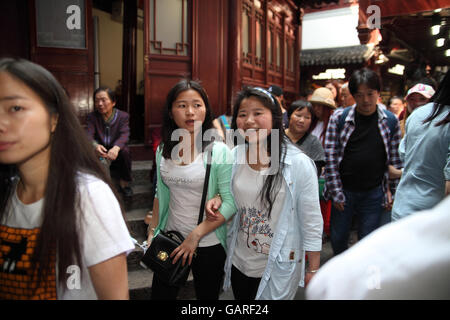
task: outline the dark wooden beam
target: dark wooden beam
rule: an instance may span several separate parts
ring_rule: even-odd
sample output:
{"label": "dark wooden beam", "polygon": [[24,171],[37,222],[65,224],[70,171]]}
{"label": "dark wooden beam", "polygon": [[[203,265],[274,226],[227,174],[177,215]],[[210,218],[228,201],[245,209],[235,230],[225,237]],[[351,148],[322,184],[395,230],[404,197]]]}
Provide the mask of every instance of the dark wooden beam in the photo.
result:
{"label": "dark wooden beam", "polygon": [[129,0],[124,1],[123,28],[123,50],[122,73],[122,84],[121,109],[129,113],[130,115],[130,120],[131,136],[133,139],[136,120],[137,115],[133,113],[136,101],[135,99],[136,93],[136,61],[137,39],[137,0]]}

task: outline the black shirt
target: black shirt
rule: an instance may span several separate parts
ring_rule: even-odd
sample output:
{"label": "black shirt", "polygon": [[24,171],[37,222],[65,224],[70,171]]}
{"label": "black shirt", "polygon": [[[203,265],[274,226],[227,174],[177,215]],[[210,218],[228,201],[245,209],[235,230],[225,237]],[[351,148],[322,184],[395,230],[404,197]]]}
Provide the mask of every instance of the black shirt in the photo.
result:
{"label": "black shirt", "polygon": [[386,161],[387,157],[384,144],[382,138],[378,125],[378,112],[375,112],[371,115],[365,116],[355,111],[355,129],[351,135],[345,148],[343,158],[340,164],[340,174],[344,189],[351,191],[367,191],[381,185],[384,174],[386,170]]}

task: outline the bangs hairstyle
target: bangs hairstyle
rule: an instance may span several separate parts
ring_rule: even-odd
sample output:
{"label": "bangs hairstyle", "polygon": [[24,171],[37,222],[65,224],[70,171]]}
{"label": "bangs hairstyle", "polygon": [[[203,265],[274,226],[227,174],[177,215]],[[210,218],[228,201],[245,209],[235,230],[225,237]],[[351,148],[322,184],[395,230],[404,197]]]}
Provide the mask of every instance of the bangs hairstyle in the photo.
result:
{"label": "bangs hairstyle", "polygon": [[[313,111],[312,105],[310,102],[303,100],[295,100],[290,106],[287,111],[288,113],[288,119],[290,120],[291,117],[294,112],[298,110],[299,111],[303,110],[305,107],[311,115],[311,124],[315,121],[316,123],[317,121],[316,117]],[[310,126],[311,129],[311,125]]]}
{"label": "bangs hairstyle", "polygon": [[203,141],[203,134],[209,129],[213,128],[213,117],[207,93],[200,83],[197,81],[187,79],[183,79],[171,88],[167,96],[164,109],[162,129],[162,137],[161,142],[163,150],[162,151],[162,156],[167,159],[170,159],[173,148],[180,142],[178,141],[171,141],[172,133],[179,128],[172,117],[171,114],[173,104],[180,94],[188,90],[195,90],[201,97],[204,103],[206,110],[205,119],[202,125],[202,130],[195,139],[196,139],[195,146],[201,146],[201,150],[197,150],[203,152],[207,146],[212,142],[210,141]]}
{"label": "bangs hairstyle", "polygon": [[[237,130],[237,126],[236,121],[240,106],[243,100],[248,98],[253,97],[257,98],[263,105],[265,107],[271,111],[272,117],[272,129],[278,129],[283,132],[282,115],[280,106],[277,99],[269,92],[264,89],[256,87],[247,87],[240,91],[237,95],[233,108],[233,116],[231,125],[232,129]],[[270,139],[268,139],[268,147],[270,153]]]}
{"label": "bangs hairstyle", "polygon": [[[282,120],[282,114],[280,106],[276,98],[270,93],[264,89],[256,87],[257,88],[247,87],[237,94],[233,109],[232,128],[237,133],[237,119],[241,103],[245,99],[252,97],[256,98],[262,103],[264,107],[270,110],[272,115],[272,130],[278,130],[279,134],[279,138],[276,145],[272,147],[271,140],[271,133],[266,137],[267,149],[270,156],[272,148],[278,148],[278,153],[280,156],[278,170],[276,173],[267,175],[265,177],[263,187],[260,193],[260,198],[263,204],[268,210],[268,218],[270,218],[272,208],[279,190],[280,190],[282,183],[282,172],[284,168],[283,161],[286,155],[286,144],[287,139],[285,135]],[[245,144],[249,144],[246,140]]]}
{"label": "bangs hairstyle", "polygon": [[349,89],[350,93],[354,96],[357,92],[360,85],[366,85],[370,89],[380,92],[381,88],[380,78],[377,73],[371,70],[366,68],[361,68],[363,69],[356,70],[351,76],[349,80]]}
{"label": "bangs hairstyle", "polygon": [[[50,139],[51,150],[50,154],[49,171],[44,196],[43,213],[43,221],[37,241],[37,247],[31,262],[40,282],[48,275],[48,271],[55,266],[50,265],[53,256],[57,255],[57,263],[58,281],[62,288],[66,289],[66,282],[69,275],[66,271],[70,265],[77,265],[82,268],[82,260],[79,230],[79,221],[84,218],[83,213],[80,209],[80,200],[77,183],[79,172],[89,173],[102,180],[110,186],[119,202],[121,203],[106,171],[96,156],[94,150],[84,130],[64,89],[48,70],[28,60],[5,58],[0,60],[0,72],[4,72],[23,83],[41,98],[50,115],[58,115],[56,128]],[[4,221],[6,210],[14,190],[15,182],[18,172],[15,165],[0,164],[0,221]]]}

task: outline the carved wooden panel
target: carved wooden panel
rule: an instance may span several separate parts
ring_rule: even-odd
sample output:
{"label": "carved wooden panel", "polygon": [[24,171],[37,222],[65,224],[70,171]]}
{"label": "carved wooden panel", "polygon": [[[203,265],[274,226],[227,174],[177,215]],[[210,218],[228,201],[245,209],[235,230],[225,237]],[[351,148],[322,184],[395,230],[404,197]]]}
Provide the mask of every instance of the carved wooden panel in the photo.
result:
{"label": "carved wooden panel", "polygon": [[227,48],[228,40],[228,0],[217,0],[213,1],[207,0],[199,0],[194,8],[195,9],[193,17],[194,23],[194,28],[193,32],[196,40],[193,44],[192,69],[192,75],[194,79],[200,80],[208,94],[213,113],[216,117],[225,113],[227,109],[227,66],[228,52]]}
{"label": "carved wooden panel", "polygon": [[293,2],[279,0],[275,1],[259,0],[240,0],[242,24],[241,32],[242,38],[242,57],[240,73],[244,85],[262,86],[267,87],[272,84],[278,84],[286,90],[293,92],[298,91],[299,76],[298,63],[299,42],[298,22],[294,19],[297,8]]}
{"label": "carved wooden panel", "polygon": [[151,54],[157,54],[176,55],[187,56],[190,45],[188,33],[189,29],[189,4],[188,0],[150,0],[148,11],[150,21],[149,22],[150,50]]}

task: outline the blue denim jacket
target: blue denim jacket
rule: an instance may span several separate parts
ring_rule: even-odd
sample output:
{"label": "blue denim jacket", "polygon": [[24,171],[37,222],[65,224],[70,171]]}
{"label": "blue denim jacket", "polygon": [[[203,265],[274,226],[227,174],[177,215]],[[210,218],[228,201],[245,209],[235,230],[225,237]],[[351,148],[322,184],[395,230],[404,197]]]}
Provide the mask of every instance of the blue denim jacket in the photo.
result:
{"label": "blue denim jacket", "polygon": [[[287,152],[284,161],[283,175],[287,188],[284,206],[280,215],[270,249],[267,264],[257,292],[256,299],[266,300],[293,299],[299,285],[304,286],[305,251],[321,251],[322,242],[323,219],[320,210],[317,171],[313,161],[300,150],[289,142],[287,146]],[[225,276],[224,289],[227,290],[231,285],[231,275],[232,259],[236,245],[239,227],[240,215],[238,210],[231,222],[227,240],[228,253],[225,265]],[[245,164],[245,145],[239,145],[232,150],[234,162],[232,172],[232,184],[239,165]]]}

